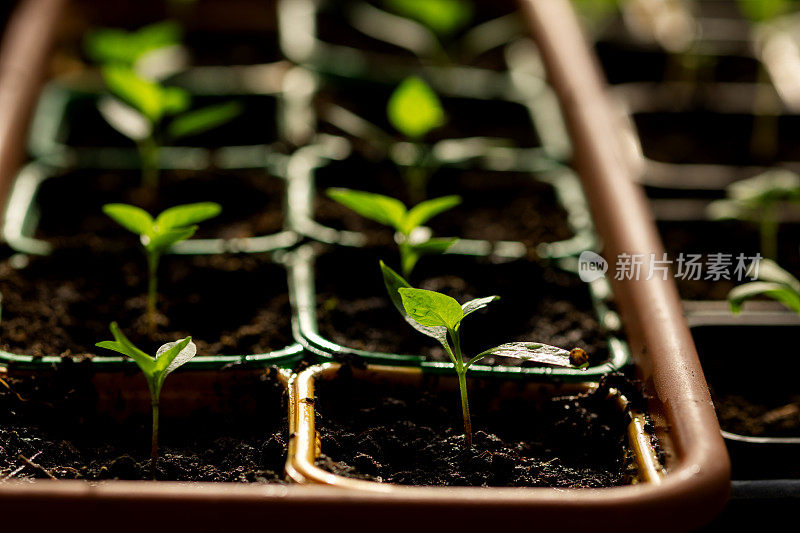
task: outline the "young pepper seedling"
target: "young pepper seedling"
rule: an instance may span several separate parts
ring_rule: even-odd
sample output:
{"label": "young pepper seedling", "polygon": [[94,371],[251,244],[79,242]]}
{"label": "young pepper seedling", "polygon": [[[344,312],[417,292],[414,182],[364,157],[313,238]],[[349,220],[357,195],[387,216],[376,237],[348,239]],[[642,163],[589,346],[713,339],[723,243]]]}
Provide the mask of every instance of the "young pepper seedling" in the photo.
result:
{"label": "young pepper seedling", "polygon": [[131,31],[113,28],[99,28],[88,33],[84,41],[84,50],[91,60],[104,65],[118,65],[132,68],[136,66],[137,62],[147,55],[155,51],[177,46],[181,44],[182,31],[179,25],[171,21],[163,21],[142,27],[137,30]]}
{"label": "young pepper seedling", "polygon": [[446,196],[424,201],[409,209],[400,201],[394,198],[379,194],[342,188],[329,188],[325,193],[333,200],[351,209],[362,216],[393,228],[397,232],[396,239],[399,245],[401,268],[405,277],[409,277],[419,258],[425,254],[443,253],[456,242],[458,238],[432,238],[430,230],[423,225],[433,217],[457,206],[461,201],[460,196],[454,195]]}
{"label": "young pepper seedling", "polygon": [[156,331],[157,272],[161,255],[172,245],[192,237],[198,228],[196,224],[216,216],[221,212],[221,206],[213,202],[201,202],[172,207],[164,211],[154,219],[151,215],[142,209],[128,204],[112,203],[103,206],[103,212],[129,231],[140,236],[140,240],[147,257],[148,273],[148,291],[146,313],[148,327],[151,337]]}
{"label": "young pepper seedling", "polygon": [[[136,143],[140,156],[142,171],[142,185],[151,191],[157,187],[159,178],[159,158],[160,148],[164,143],[204,132],[226,123],[242,112],[242,105],[235,100],[190,111],[191,98],[189,92],[181,88],[164,86],[159,82],[142,77],[129,67],[111,65],[103,68],[103,76],[107,86],[112,95],[101,98],[98,103],[99,112],[113,128]],[[165,126],[164,122],[167,117],[175,117]]]}
{"label": "young pepper seedling", "polygon": [[[778,301],[794,312],[800,314],[800,281],[773,261],[768,259],[762,259],[758,262],[756,280],[740,285],[731,290],[728,296],[729,305],[733,313],[740,313],[745,301],[760,296],[765,296]],[[757,268],[754,264],[751,269]]]}
{"label": "young pepper seedling", "polygon": [[427,186],[432,170],[428,164],[430,158],[429,149],[421,141],[431,131],[445,124],[447,119],[439,98],[426,82],[415,76],[406,78],[394,91],[387,102],[387,116],[391,125],[407,139],[415,153],[412,164],[405,168],[403,175],[412,203],[418,203],[427,196]]}
{"label": "young pepper seedling", "polygon": [[453,364],[458,380],[465,433],[465,441],[468,447],[472,445],[472,428],[466,379],[467,372],[472,365],[491,355],[507,357],[556,366],[586,368],[589,362],[587,353],[578,347],[570,351],[556,347],[536,342],[512,342],[498,345],[467,359],[462,351],[460,332],[464,318],[498,300],[500,296],[491,296],[475,299],[460,305],[454,298],[434,291],[413,288],[401,277],[381,261],[380,265],[387,290],[394,305],[410,325],[420,332],[439,341]]}
{"label": "young pepper seedling", "polygon": [[776,260],[778,251],[779,207],[786,202],[800,202],[800,176],[790,171],[782,169],[773,169],[759,175],[733,183],[726,189],[727,199],[712,202],[707,209],[711,217],[719,220],[736,219],[755,223],[759,229],[761,251],[764,257]]}
{"label": "young pepper seedling", "polygon": [[152,479],[156,478],[158,454],[159,408],[160,396],[164,381],[169,374],[193,358],[196,354],[196,347],[190,336],[178,341],[164,344],[158,349],[156,355],[152,357],[139,349],[129,341],[119,328],[115,321],[109,326],[115,341],[104,341],[96,343],[97,347],[108,349],[128,356],[138,365],[146,379],[151,398],[152,416],[151,459],[151,467]]}

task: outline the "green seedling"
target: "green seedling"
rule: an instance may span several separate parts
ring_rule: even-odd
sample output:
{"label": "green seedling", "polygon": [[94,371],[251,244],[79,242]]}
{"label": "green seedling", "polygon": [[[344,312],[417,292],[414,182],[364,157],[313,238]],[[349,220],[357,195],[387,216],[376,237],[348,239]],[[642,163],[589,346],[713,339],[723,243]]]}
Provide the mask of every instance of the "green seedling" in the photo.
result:
{"label": "green seedling", "polygon": [[191,100],[190,94],[182,88],[165,86],[156,81],[144,78],[128,67],[106,66],[103,70],[103,76],[111,95],[101,99],[98,104],[99,110],[108,123],[118,131],[136,143],[141,161],[143,186],[152,191],[158,186],[159,157],[160,147],[166,143],[213,129],[233,119],[242,112],[241,103],[233,101],[189,111]]}
{"label": "green seedling", "polygon": [[410,142],[416,154],[413,163],[405,168],[404,175],[410,198],[416,203],[425,198],[428,184],[432,170],[428,164],[430,154],[422,142],[427,134],[446,123],[447,118],[438,97],[428,84],[420,78],[414,76],[406,79],[394,90],[387,103],[387,114],[390,124]]}
{"label": "green seedling", "polygon": [[384,0],[383,4],[387,9],[407,18],[414,20],[422,24],[441,39],[449,37],[468,25],[473,17],[474,9],[472,2],[465,0]]}
{"label": "green seedling", "polygon": [[156,478],[158,454],[159,413],[159,400],[164,381],[169,374],[193,358],[196,354],[196,347],[190,336],[178,341],[163,344],[157,351],[154,358],[136,347],[121,331],[115,321],[109,326],[115,341],[103,341],[96,344],[97,347],[108,349],[130,357],[138,365],[146,379],[151,398],[152,416],[151,457],[151,467],[152,479]]}
{"label": "green seedling", "polygon": [[[739,313],[746,301],[756,297],[765,296],[773,299],[781,303],[794,312],[800,314],[800,281],[773,261],[768,259],[763,259],[758,262],[756,281],[743,284],[732,289],[728,296],[729,305],[733,313]],[[755,265],[749,268],[754,269]]]}
{"label": "green seedling", "polygon": [[466,373],[472,365],[489,356],[501,356],[557,366],[585,368],[588,364],[588,356],[584,350],[577,348],[570,351],[544,344],[533,342],[517,342],[505,343],[482,352],[470,358],[466,358],[462,350],[460,334],[464,318],[477,311],[484,309],[490,303],[499,299],[498,295],[480,298],[461,304],[451,297],[434,291],[413,288],[401,277],[381,261],[380,265],[387,290],[394,305],[408,323],[418,331],[438,341],[447,353],[453,365],[458,379],[466,445],[472,446],[472,429],[466,380]]}
{"label": "green seedling", "polygon": [[774,169],[757,176],[733,183],[726,189],[727,199],[712,202],[708,208],[709,215],[716,220],[734,219],[746,221],[756,224],[759,228],[761,252],[763,256],[769,259],[777,260],[779,219],[779,208],[786,202],[800,202],[800,176],[788,170]]}
{"label": "green seedling", "polygon": [[147,258],[148,274],[148,284],[146,314],[148,327],[151,337],[156,332],[157,272],[161,255],[174,244],[192,237],[198,228],[196,224],[216,216],[221,212],[221,205],[211,202],[202,202],[177,206],[167,209],[155,218],[142,209],[131,205],[117,203],[103,205],[103,212],[129,231],[139,236]]}
{"label": "green seedling", "polygon": [[84,41],[84,48],[87,55],[91,60],[104,65],[116,65],[124,67],[133,68],[140,59],[153,52],[181,44],[182,31],[179,25],[170,21],[165,21],[146,26],[134,31],[127,31],[119,29],[102,28],[89,32]]}
{"label": "green seedling", "polygon": [[758,24],[766,22],[783,15],[787,14],[797,8],[797,2],[792,0],[737,0],[739,10],[743,17],[754,24]]}
{"label": "green seedling", "polygon": [[401,268],[404,276],[409,277],[420,257],[427,254],[443,253],[456,242],[457,238],[432,238],[429,228],[422,226],[431,218],[456,206],[461,202],[461,197],[454,195],[424,201],[409,209],[399,200],[379,194],[340,188],[331,188],[325,192],[330,198],[354,211],[364,217],[393,228],[396,232],[396,240],[399,247]]}

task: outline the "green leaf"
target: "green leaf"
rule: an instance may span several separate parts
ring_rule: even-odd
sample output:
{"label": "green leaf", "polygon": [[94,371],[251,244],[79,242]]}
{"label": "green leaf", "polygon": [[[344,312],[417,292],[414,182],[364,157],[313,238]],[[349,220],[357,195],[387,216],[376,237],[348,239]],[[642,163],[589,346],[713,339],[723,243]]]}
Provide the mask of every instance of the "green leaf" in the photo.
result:
{"label": "green leaf", "polygon": [[455,330],[458,324],[463,317],[463,312],[460,304],[451,297],[434,291],[412,288],[399,288],[399,292],[405,309],[409,316],[422,325],[427,326],[444,326],[451,330]]}
{"label": "green leaf", "polygon": [[133,345],[122,332],[119,328],[117,322],[111,322],[110,329],[116,341],[103,341],[96,344],[95,346],[115,351],[130,357],[134,360],[148,379],[148,383],[156,367],[156,363],[153,358]]}
{"label": "green leaf", "polygon": [[391,10],[398,14],[417,21],[421,23],[438,35],[446,36],[454,33],[468,24],[473,16],[473,4],[467,0],[384,0],[384,4]]}
{"label": "green leaf", "polygon": [[97,106],[98,110],[107,123],[123,135],[136,142],[142,141],[152,136],[154,127],[150,119],[132,107],[122,102],[120,99],[110,95],[106,95],[97,100]]}
{"label": "green leaf", "polygon": [[485,351],[469,361],[467,367],[487,356],[492,355],[512,358],[544,364],[565,367],[572,367],[570,360],[570,351],[553,346],[540,343],[530,342],[513,342],[500,345]]}
{"label": "green leaf", "polygon": [[156,365],[157,371],[163,372],[163,378],[187,362],[195,356],[197,351],[196,346],[191,340],[191,337],[187,337],[181,340],[167,343],[159,348],[156,354]]}
{"label": "green leaf", "polygon": [[727,194],[730,199],[747,205],[762,205],[780,201],[795,201],[800,200],[800,176],[793,172],[785,169],[771,169],[759,175],[732,183],[727,189]]}
{"label": "green leaf", "polygon": [[89,58],[96,62],[106,64],[118,64],[124,66],[131,67],[146,53],[162,48],[179,44],[181,37],[181,27],[170,20],[145,26],[137,31],[129,32],[123,30],[102,28],[88,33],[84,43],[84,48]]}
{"label": "green leaf", "polygon": [[380,260],[380,266],[383,276],[384,284],[393,304],[409,325],[421,333],[437,340],[452,358],[453,355],[448,343],[446,327],[431,327],[425,326],[416,321],[407,313],[398,289],[405,288],[411,288],[407,281]]}
{"label": "green leaf", "polygon": [[495,295],[486,297],[474,299],[462,305],[462,309],[464,317],[468,316],[468,315],[486,307],[492,302],[500,299],[500,297]]}
{"label": "green leaf", "polygon": [[190,97],[188,91],[175,87],[164,87],[153,81],[145,79],[137,75],[132,69],[118,66],[105,66],[102,71],[104,79],[110,91],[117,96],[131,105],[154,123],[158,123],[165,115],[179,113],[187,109],[190,104]]}
{"label": "green leaf", "polygon": [[781,15],[788,13],[792,10],[792,4],[791,0],[737,0],[740,11],[744,17],[755,23],[765,22]]}
{"label": "green leaf", "polygon": [[206,107],[185,113],[176,118],[169,124],[167,132],[170,139],[176,139],[191,135],[196,135],[215,128],[223,124],[228,122],[242,113],[243,107],[241,103],[233,101]]}
{"label": "green leaf", "polygon": [[400,243],[401,266],[402,271],[408,275],[412,272],[416,264],[421,257],[425,255],[441,254],[447,251],[459,239],[455,238],[431,238],[426,241],[418,243]]}
{"label": "green leaf", "polygon": [[197,226],[184,227],[167,230],[153,235],[144,241],[145,247],[149,252],[162,252],[176,243],[187,239],[193,236],[197,229]]}
{"label": "green leaf", "polygon": [[420,203],[415,206],[408,211],[403,222],[403,228],[400,229],[401,233],[408,234],[415,228],[422,225],[435,216],[455,207],[461,203],[461,197],[457,195],[451,195],[443,197],[427,200]]}
{"label": "green leaf", "polygon": [[199,202],[190,204],[181,205],[169,208],[164,211],[156,218],[155,223],[159,231],[164,231],[198,223],[214,217],[220,214],[221,210],[221,206],[217,203],[213,202]]}
{"label": "green leaf", "polygon": [[758,263],[757,279],[761,281],[772,282],[783,284],[795,292],[800,293],[800,281],[790,273],[779,266],[775,261],[768,259],[761,259]]}
{"label": "green leaf", "polygon": [[349,208],[364,217],[394,228],[400,232],[406,212],[405,204],[396,199],[379,194],[340,188],[329,188],[326,192],[327,196],[339,203]]}
{"label": "green leaf", "polygon": [[728,295],[728,299],[731,310],[735,313],[739,313],[745,301],[761,296],[765,296],[778,301],[796,313],[800,314],[800,294],[782,283],[757,281],[740,285],[731,290]]}
{"label": "green leaf", "polygon": [[150,235],[153,230],[153,219],[148,213],[140,208],[125,204],[114,203],[110,204],[105,204],[102,209],[105,214],[130,231],[138,235]]}
{"label": "green leaf", "polygon": [[387,110],[388,119],[394,128],[410,139],[421,139],[430,131],[443,125],[447,119],[439,99],[433,90],[420,77],[408,77],[395,90],[388,101]]}

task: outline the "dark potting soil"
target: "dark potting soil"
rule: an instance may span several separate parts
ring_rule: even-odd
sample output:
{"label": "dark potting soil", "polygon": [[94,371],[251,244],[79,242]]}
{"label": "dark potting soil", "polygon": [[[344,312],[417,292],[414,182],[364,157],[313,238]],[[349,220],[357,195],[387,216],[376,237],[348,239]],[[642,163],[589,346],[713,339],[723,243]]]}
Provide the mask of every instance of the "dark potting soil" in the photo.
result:
{"label": "dark potting soil", "polygon": [[800,437],[800,391],[796,378],[800,364],[791,352],[798,330],[798,326],[716,325],[693,326],[692,331],[721,425],[724,430],[742,435],[765,437]]}
{"label": "dark potting soil", "polygon": [[3,319],[0,323],[0,348],[17,354],[74,356],[115,354],[94,347],[96,342],[111,339],[109,325],[113,320],[137,346],[151,354],[162,344],[192,335],[200,355],[245,355],[266,353],[292,344],[289,301],[284,269],[263,256],[243,255],[183,256],[163,256],[159,272],[158,332],[153,339],[148,335],[144,313],[146,302],[146,260],[138,246],[131,246],[126,250],[103,252],[98,249],[63,249],[45,257],[32,257],[27,267],[15,268],[15,257],[0,264],[0,290],[3,300]]}
{"label": "dark potting soil", "polygon": [[716,56],[706,55],[690,58],[696,65],[694,69],[683,66],[683,59],[678,56],[671,56],[657,49],[640,46],[634,43],[608,40],[595,43],[595,48],[606,76],[610,83],[617,84],[636,82],[675,82],[694,81],[755,83],[758,77],[759,63],[756,58],[743,55],[728,55]]}
{"label": "dark potting soil", "polygon": [[[607,360],[608,353],[603,330],[595,317],[587,287],[576,277],[554,268],[525,261],[494,264],[491,260],[464,256],[447,255],[423,257],[409,281],[413,286],[445,293],[462,303],[475,298],[493,295],[502,297],[487,308],[470,316],[462,330],[462,346],[466,354],[476,354],[493,346],[512,341],[537,341],[568,349],[579,347],[587,350],[593,364]],[[323,254],[316,261],[318,326],[323,337],[346,347],[378,352],[429,356],[432,360],[449,361],[445,352],[435,341],[413,330],[393,306],[386,292],[378,262],[380,258],[394,268],[398,262],[393,249],[340,249]],[[521,365],[517,359],[488,357],[481,364]]]}
{"label": "dark potting soil", "polygon": [[765,129],[758,135],[762,139],[769,135],[764,131],[773,131],[776,136],[776,145],[768,148],[754,148],[751,143],[756,120],[753,115],[733,113],[717,113],[700,110],[684,111],[675,112],[645,113],[633,115],[645,156],[658,161],[672,163],[749,165],[774,165],[776,161],[800,161],[800,139],[797,134],[800,129],[800,115],[782,115],[778,117],[767,117],[763,125]]}
{"label": "dark potting soil", "polygon": [[[233,101],[238,102],[242,107],[242,112],[231,120],[213,129],[193,135],[183,137],[169,144],[175,146],[186,146],[216,148],[226,146],[244,146],[276,143],[278,138],[277,127],[277,98],[272,95],[196,95],[192,96],[192,110]],[[118,147],[135,148],[133,142],[110,126],[97,109],[98,93],[75,93],[67,104],[57,140],[71,147],[86,148]]]}
{"label": "dark potting soil", "polygon": [[[54,373],[15,377],[4,376],[0,382],[0,480],[43,478],[98,480],[113,479],[151,479],[150,460],[151,415],[146,400],[133,412],[124,413],[125,405],[107,406],[98,400],[101,386],[114,387],[114,378],[107,382],[91,380],[91,366],[86,364],[61,364]],[[281,483],[286,451],[286,401],[283,387],[269,374],[242,380],[220,378],[217,392],[223,399],[206,400],[207,405],[178,407],[183,402],[177,397],[165,398],[172,384],[180,381],[179,372],[167,379],[162,397],[157,480]],[[237,405],[224,413],[220,411],[219,404],[233,401]],[[144,379],[136,375],[142,381],[133,381],[147,395]]]}
{"label": "dark potting soil", "polygon": [[421,388],[389,383],[375,384],[351,378],[346,369],[334,380],[321,380],[316,385],[316,427],[321,439],[322,454],[317,461],[318,466],[339,475],[396,484],[419,485],[564,487],[601,487],[623,484],[626,472],[626,416],[601,394],[587,393],[571,396],[556,389],[556,397],[525,398],[518,394],[506,395],[499,393],[497,384],[472,380],[470,384],[470,402],[474,433],[474,446],[468,449],[464,443],[462,420],[457,390],[437,390],[435,376]]}
{"label": "dark potting soil", "polygon": [[[497,241],[502,240],[520,241],[532,248],[541,243],[558,241],[570,238],[573,234],[566,223],[567,215],[556,199],[552,186],[523,173],[497,172],[441,168],[432,175],[428,189],[428,199],[457,193],[463,198],[460,205],[431,219],[426,225],[432,228],[435,236]],[[332,163],[316,172],[316,184],[319,192],[315,201],[315,217],[318,222],[333,228],[364,232],[371,243],[387,244],[392,242],[392,231],[387,227],[366,219],[323,195],[327,187],[343,187],[389,195],[402,200],[408,205],[412,205],[399,170],[391,165],[373,163],[357,157],[352,157],[344,161]]]}
{"label": "dark potting soil", "polygon": [[[740,283],[753,280],[749,278],[738,281],[734,270],[737,264],[736,258],[740,253],[750,258],[760,252],[758,232],[754,225],[733,221],[660,221],[658,225],[669,259],[675,262],[680,254],[701,254],[702,274],[699,280],[685,279],[679,276],[675,278],[681,298],[688,300],[725,300],[730,290]],[[797,247],[800,237],[800,226],[786,223],[779,229],[779,264],[796,276],[800,275],[800,255]],[[732,263],[728,270],[730,279],[706,279],[710,254],[728,254],[727,259]],[[671,265],[673,273],[677,273],[677,262]]]}
{"label": "dark potting soil", "polygon": [[[381,60],[393,60],[398,64],[408,63],[429,62],[416,56],[408,50],[383,40],[362,33],[350,23],[352,7],[359,4],[359,0],[349,2],[327,2],[319,12],[316,20],[318,37],[321,42],[363,50],[366,54],[378,54]],[[482,23],[513,13],[517,7],[513,2],[503,1],[472,4],[475,10],[470,24],[464,29],[451,36],[439,36],[440,41],[446,51],[446,59],[462,65],[495,70],[505,70],[507,66],[500,46],[475,57],[465,55],[466,51],[461,49],[458,40],[468,30]],[[386,10],[386,3],[378,1],[366,2],[391,13],[391,9]]]}
{"label": "dark potting soil", "polygon": [[120,202],[140,206],[155,216],[168,207],[194,202],[213,201],[223,206],[221,214],[200,224],[195,236],[201,238],[241,238],[273,234],[282,230],[284,221],[283,213],[284,181],[259,170],[226,171],[216,170],[195,171],[181,170],[162,171],[157,195],[150,194],[140,188],[140,172],[132,170],[75,170],[43,181],[36,199],[40,218],[35,237],[49,240],[60,246],[79,246],[89,240],[102,239],[107,247],[121,242],[134,247],[137,239],[101,211],[105,203]]}

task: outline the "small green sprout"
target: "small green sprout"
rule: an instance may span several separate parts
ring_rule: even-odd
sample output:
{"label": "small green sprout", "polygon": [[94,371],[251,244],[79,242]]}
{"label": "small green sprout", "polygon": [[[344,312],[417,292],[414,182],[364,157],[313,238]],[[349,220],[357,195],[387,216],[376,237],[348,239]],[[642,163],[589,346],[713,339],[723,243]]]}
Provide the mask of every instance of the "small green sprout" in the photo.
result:
{"label": "small green sprout", "polygon": [[792,0],[737,0],[738,8],[742,15],[752,23],[756,24],[766,22],[790,12],[795,8],[796,3]]}
{"label": "small green sprout", "polygon": [[95,62],[106,65],[116,65],[133,68],[139,60],[149,53],[162,49],[179,45],[182,37],[182,32],[179,25],[170,21],[165,21],[145,26],[135,31],[127,31],[119,29],[102,28],[89,32],[84,41],[84,48],[88,57]]}
{"label": "small green sprout", "polygon": [[472,20],[474,9],[472,2],[465,0],[384,0],[384,5],[390,10],[402,16],[418,21],[441,38],[450,36],[466,26]]}
{"label": "small green sprout", "polygon": [[211,202],[201,202],[172,207],[164,211],[154,219],[151,215],[142,209],[131,205],[115,203],[103,205],[103,212],[125,228],[139,236],[147,257],[148,273],[148,292],[146,312],[148,327],[151,337],[156,331],[157,272],[161,255],[174,244],[192,237],[198,228],[195,224],[216,216],[221,212],[221,205]]}
{"label": "small green sprout", "polygon": [[491,355],[515,358],[523,360],[559,366],[585,368],[588,364],[588,356],[584,350],[577,348],[570,351],[537,342],[517,342],[505,343],[482,352],[466,360],[462,351],[460,334],[463,319],[475,312],[487,307],[489,303],[498,300],[500,296],[490,296],[472,300],[462,305],[451,297],[434,291],[413,288],[401,277],[381,261],[380,265],[387,290],[394,305],[408,323],[418,331],[438,341],[445,350],[454,366],[458,379],[465,432],[465,439],[467,446],[472,446],[472,430],[466,379],[467,372],[472,365]]}
{"label": "small green sprout", "polygon": [[158,454],[159,411],[159,400],[164,381],[169,374],[193,358],[196,354],[196,347],[190,336],[178,341],[163,344],[157,351],[155,357],[150,356],[135,346],[121,331],[116,322],[111,322],[110,329],[115,340],[98,342],[96,346],[114,351],[130,357],[138,365],[145,377],[151,397],[152,417],[151,456],[151,465],[152,479],[156,478]]}
{"label": "small green sprout", "polygon": [[745,301],[760,296],[765,296],[778,301],[794,312],[800,314],[800,281],[773,261],[768,259],[761,259],[757,265],[751,265],[750,270],[757,268],[757,280],[740,285],[731,290],[728,296],[729,305],[733,313],[740,313]]}
{"label": "small green sprout", "polygon": [[387,116],[391,125],[409,141],[416,152],[415,162],[405,170],[404,177],[411,199],[416,203],[425,198],[426,194],[427,184],[430,178],[430,170],[424,166],[429,155],[422,143],[423,138],[431,131],[445,124],[447,119],[441,103],[437,95],[425,81],[418,77],[413,76],[406,79],[394,90],[387,103]]}
{"label": "small green sprout", "polygon": [[726,190],[728,198],[712,202],[708,208],[710,217],[718,220],[735,219],[756,223],[759,229],[761,251],[764,257],[775,260],[777,258],[778,246],[779,207],[785,202],[800,202],[800,176],[790,171],[782,169],[774,169],[757,176],[733,183]]}
{"label": "small green sprout", "polygon": [[456,242],[457,238],[432,238],[429,228],[422,226],[431,218],[460,204],[461,199],[457,194],[424,201],[409,209],[400,201],[394,198],[378,194],[341,188],[330,188],[325,192],[330,198],[354,211],[362,216],[393,228],[397,233],[396,240],[399,246],[401,267],[404,276],[409,277],[420,257],[426,254],[443,253]]}
{"label": "small green sprout", "polygon": [[[191,103],[190,94],[182,88],[165,86],[156,81],[142,77],[130,68],[112,65],[103,68],[103,77],[112,95],[101,99],[98,103],[99,110],[108,123],[118,131],[135,142],[139,151],[142,169],[142,185],[151,190],[158,186],[159,154],[161,145],[190,135],[195,135],[215,128],[238,116],[242,111],[241,103],[235,101],[218,104],[187,112]],[[165,126],[164,121],[169,117],[174,117]]]}

